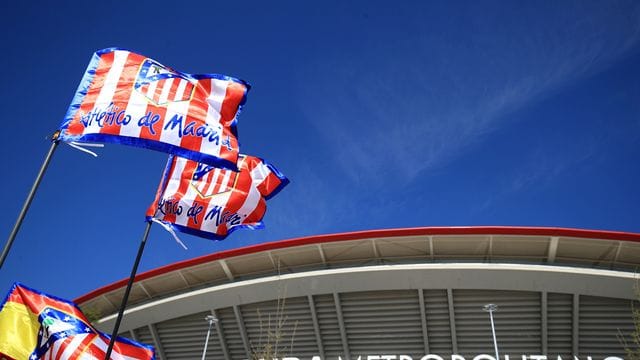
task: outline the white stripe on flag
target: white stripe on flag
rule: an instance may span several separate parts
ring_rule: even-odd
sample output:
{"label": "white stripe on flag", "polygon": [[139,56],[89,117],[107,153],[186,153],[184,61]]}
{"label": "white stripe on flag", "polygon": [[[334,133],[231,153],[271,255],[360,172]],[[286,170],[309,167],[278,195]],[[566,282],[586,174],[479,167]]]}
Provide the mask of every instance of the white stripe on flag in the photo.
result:
{"label": "white stripe on flag", "polygon": [[175,101],[181,100],[185,90],[186,86],[188,83],[189,82],[183,79],[180,79],[180,81],[174,97],[172,100]]}
{"label": "white stripe on flag", "polygon": [[163,82],[163,88],[162,88],[158,102],[160,104],[166,103],[169,95],[170,90],[174,80],[176,80],[174,78],[170,78]]}
{"label": "white stripe on flag", "polygon": [[207,189],[214,180],[216,177],[216,171],[219,169],[212,169],[207,172],[205,176],[202,177],[197,186],[198,190],[201,194],[205,194]]}
{"label": "white stripe on flag", "polygon": [[178,191],[180,184],[182,176],[187,160],[179,157],[174,158],[175,167],[172,173],[165,190],[163,196],[164,199],[171,197]]}
{"label": "white stripe on flag", "polygon": [[[233,191],[229,191],[213,196],[207,200],[209,201],[205,211],[205,216],[217,206],[222,207],[221,213],[223,212],[225,207],[226,207],[230,197],[233,193]],[[218,227],[216,224],[215,217],[200,224],[200,230],[211,233],[217,233]],[[237,166],[239,170],[241,170],[245,159],[244,157],[240,157],[238,161]],[[229,173],[232,171],[226,171]]]}
{"label": "white stripe on flag", "polygon": [[52,355],[53,349],[54,345],[55,347],[55,342],[44,355],[42,358],[42,360],[50,360]]}
{"label": "white stripe on flag", "polygon": [[[258,203],[262,196],[258,190],[257,187],[252,184],[249,189],[249,191],[245,200],[245,201],[237,213],[243,217],[250,215],[257,207]],[[254,172],[257,172],[255,167],[251,172],[252,180],[254,175]]]}
{"label": "white stripe on flag", "polygon": [[[91,110],[93,113],[107,111],[107,107],[111,104],[119,79],[124,67],[127,58],[130,52],[122,51],[114,51],[114,59],[112,65],[107,74],[103,85],[97,98],[93,109]],[[100,132],[99,122],[95,121],[95,117],[92,117],[93,121],[84,129],[83,134],[91,134]]]}
{"label": "white stripe on flag", "polygon": [[154,81],[150,83],[147,89],[147,90],[146,94],[149,99],[154,99],[154,97],[155,91],[159,81]]}
{"label": "white stripe on flag", "polygon": [[[216,168],[209,172],[213,173],[212,174],[212,178],[210,179],[209,186],[206,192],[211,192],[215,186],[222,171],[221,169]],[[206,189],[203,189],[203,193],[204,191]]]}
{"label": "white stripe on flag", "polygon": [[119,135],[131,137],[139,137],[141,132],[141,128],[138,124],[138,121],[146,114],[147,110],[148,101],[144,94],[133,88],[126,109],[126,114],[130,116],[130,123],[121,126]]}
{"label": "white stripe on flag", "polygon": [[104,358],[99,358],[92,354],[85,352],[83,352],[80,356],[78,360],[101,360]]}
{"label": "white stripe on flag", "polygon": [[191,179],[189,179],[189,185],[186,190],[184,196],[181,201],[181,205],[183,206],[183,211],[180,215],[176,215],[176,219],[175,223],[181,225],[185,226],[188,224],[189,216],[189,208],[193,205],[195,200],[197,196],[197,192],[195,188],[191,183]]}
{"label": "white stripe on flag", "polygon": [[76,357],[71,357],[75,354],[74,353],[82,343],[84,339],[89,334],[81,334],[73,337],[71,341],[65,348],[60,358],[60,360],[70,360],[75,358]]}
{"label": "white stripe on flag", "polygon": [[[124,356],[116,351],[114,345],[114,348],[110,356],[110,359],[117,360],[140,360],[133,357],[125,356]],[[103,337],[99,337],[94,341],[94,345],[101,350],[106,353],[108,346],[108,344],[101,338]]]}
{"label": "white stripe on flag", "polygon": [[224,176],[221,182],[220,181],[220,186],[218,192],[222,192],[227,190],[229,180],[232,174],[232,172],[231,170],[227,170],[225,171],[224,172]]}
{"label": "white stripe on flag", "polygon": [[222,137],[222,126],[220,123],[222,104],[226,95],[226,90],[229,82],[227,81],[215,79],[211,79],[212,82],[211,87],[211,91],[207,99],[208,105],[206,120],[206,123],[220,135],[218,143],[208,141],[206,138],[201,143],[200,151],[207,154],[212,154],[216,155],[220,154],[220,148],[224,139]]}
{"label": "white stripe on flag", "polygon": [[181,143],[182,138],[180,132],[183,131],[185,126],[187,122],[186,116],[189,108],[190,103],[186,101],[180,102],[173,102],[169,103],[166,107],[165,117],[163,122],[167,125],[174,116],[182,117],[183,118],[180,126],[176,126],[172,131],[170,126],[166,130],[163,128],[158,130],[162,131],[161,132],[160,141],[166,143],[179,146]]}
{"label": "white stripe on flag", "polygon": [[210,171],[205,174],[205,175],[200,177],[200,179],[197,183],[197,188],[200,193],[203,193],[209,178],[211,174],[211,171]]}
{"label": "white stripe on flag", "polygon": [[[218,194],[208,198],[209,201],[204,213],[204,217],[212,210],[213,210],[216,205],[223,208],[220,213],[224,212],[224,208],[225,208],[230,196],[233,192],[229,191],[224,193]],[[200,230],[211,233],[217,233],[218,227],[214,218],[208,220],[204,221],[200,224]]]}
{"label": "white stripe on flag", "polygon": [[65,339],[64,338],[55,342],[52,347],[50,347],[45,356],[45,360],[51,360],[55,359],[60,347],[62,343]]}
{"label": "white stripe on flag", "polygon": [[268,177],[271,172],[271,171],[265,163],[261,162],[251,171],[251,177],[253,182],[258,186]]}

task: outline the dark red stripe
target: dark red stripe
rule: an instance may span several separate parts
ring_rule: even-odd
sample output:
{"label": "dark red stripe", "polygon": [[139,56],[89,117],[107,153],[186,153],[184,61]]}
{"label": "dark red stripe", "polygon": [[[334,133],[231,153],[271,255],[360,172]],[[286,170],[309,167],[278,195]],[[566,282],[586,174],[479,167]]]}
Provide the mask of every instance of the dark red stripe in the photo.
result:
{"label": "dark red stripe", "polygon": [[[140,134],[140,138],[146,139],[154,141],[159,141],[161,135],[166,113],[166,105],[163,106],[149,103],[144,117],[141,121],[142,126]],[[155,89],[153,100],[157,102],[157,97],[154,95],[158,93],[160,85]]]}
{"label": "dark red stripe", "polygon": [[101,55],[93,80],[89,87],[87,94],[85,96],[79,109],[70,123],[67,129],[67,134],[72,135],[81,135],[86,127],[79,121],[81,117],[93,109],[96,100],[104,84],[105,78],[113,63],[114,59],[114,52],[110,52]]}
{"label": "dark red stripe", "polygon": [[74,351],[73,353],[69,355],[68,360],[77,360],[87,349],[91,344],[93,340],[98,336],[94,334],[85,337],[83,340]]}
{"label": "dark red stripe", "polygon": [[231,131],[230,126],[237,114],[239,106],[243,98],[247,88],[241,84],[233,82],[229,82],[224,100],[221,109],[221,117],[220,122],[223,126],[223,139],[225,140],[229,139],[231,150],[229,150],[227,146],[222,146],[220,150],[220,158],[228,160],[235,163],[237,160],[239,146],[238,141],[234,134]]}
{"label": "dark red stripe", "polygon": [[[190,102],[186,118],[184,124],[190,123],[195,121],[197,127],[203,126],[205,124],[209,106],[207,99],[211,93],[212,85],[212,79],[206,79],[198,81],[193,98]],[[184,148],[198,152],[200,151],[201,145],[203,138],[199,136],[184,135],[181,140],[180,146]]]}
{"label": "dark red stripe", "polygon": [[183,80],[179,78],[174,78],[168,94],[167,101],[169,103],[173,102],[176,100],[175,98],[177,90],[179,85]]}
{"label": "dark red stripe", "polygon": [[[181,174],[175,174],[180,176],[180,183],[178,188],[176,192],[172,194],[165,194],[164,198],[167,199],[171,198],[173,202],[182,200],[190,185],[193,174],[197,167],[197,162],[188,160],[186,160],[186,164]],[[167,213],[163,218],[163,220],[173,223],[176,221],[176,215],[172,213]],[[171,172],[171,177],[174,177],[175,167],[175,163],[178,158],[174,156],[174,161],[173,168]],[[183,210],[185,213],[188,209],[188,207],[183,206]]]}

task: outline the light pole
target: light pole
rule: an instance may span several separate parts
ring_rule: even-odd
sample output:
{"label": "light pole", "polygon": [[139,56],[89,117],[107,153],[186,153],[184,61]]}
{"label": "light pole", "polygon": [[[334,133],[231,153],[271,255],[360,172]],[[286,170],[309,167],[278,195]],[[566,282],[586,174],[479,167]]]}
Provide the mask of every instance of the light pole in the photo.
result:
{"label": "light pole", "polygon": [[489,312],[492,332],[495,351],[496,356],[496,360],[500,360],[499,355],[496,337],[494,323],[493,316],[493,312],[498,310],[498,306],[495,304],[485,304],[483,308],[484,311]]}
{"label": "light pole", "polygon": [[206,356],[207,348],[212,326],[213,324],[218,322],[218,320],[215,316],[211,315],[206,315],[205,320],[209,322],[209,325],[207,334],[204,347],[202,358],[202,360],[205,360]]}

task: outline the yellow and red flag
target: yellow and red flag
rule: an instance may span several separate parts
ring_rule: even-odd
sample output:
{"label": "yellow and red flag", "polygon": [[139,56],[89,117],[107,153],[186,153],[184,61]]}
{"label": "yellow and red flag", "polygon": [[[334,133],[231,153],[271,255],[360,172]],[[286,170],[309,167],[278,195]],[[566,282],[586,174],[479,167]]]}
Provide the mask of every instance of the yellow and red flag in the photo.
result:
{"label": "yellow and red flag", "polygon": [[[49,295],[27,287],[15,282],[0,309],[0,358],[15,360],[57,359],[64,360],[81,359],[85,360],[96,359],[104,359],[110,338],[109,336],[94,329],[85,316],[75,303]],[[118,337],[115,343],[111,359],[129,359],[150,360],[155,359],[153,347]]]}

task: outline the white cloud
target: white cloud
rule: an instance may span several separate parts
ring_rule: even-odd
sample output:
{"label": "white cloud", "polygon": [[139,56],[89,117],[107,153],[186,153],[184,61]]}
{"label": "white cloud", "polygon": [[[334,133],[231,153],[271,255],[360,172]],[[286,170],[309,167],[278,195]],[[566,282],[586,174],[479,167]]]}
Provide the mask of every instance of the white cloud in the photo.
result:
{"label": "white cloud", "polygon": [[[513,26],[512,33],[500,33],[497,26],[471,35],[461,43],[450,43],[451,39],[426,39],[420,30],[395,44],[373,47],[355,45],[351,52],[321,56],[305,70],[305,98],[300,100],[310,120],[335,151],[335,157],[351,180],[375,185],[377,180],[391,175],[408,183],[427,170],[433,170],[460,156],[507,122],[516,120],[509,115],[526,105],[552,94],[579,79],[605,69],[638,44],[640,29],[640,8],[636,7],[630,12],[607,10],[610,6],[603,3],[598,9],[586,9],[578,2],[579,9],[557,9],[575,11],[567,15],[557,14],[546,19],[523,19],[522,24]],[[497,19],[478,19],[489,23]],[[384,180],[379,180],[376,185],[383,186]],[[381,51],[394,52],[380,55]]]}

